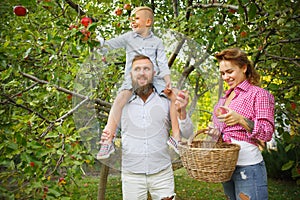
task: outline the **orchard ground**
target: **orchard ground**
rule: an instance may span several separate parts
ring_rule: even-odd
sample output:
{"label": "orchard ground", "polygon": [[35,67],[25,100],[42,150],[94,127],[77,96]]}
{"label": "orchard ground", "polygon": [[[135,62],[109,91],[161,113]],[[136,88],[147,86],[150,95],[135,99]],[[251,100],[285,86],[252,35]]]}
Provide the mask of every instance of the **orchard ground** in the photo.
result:
{"label": "orchard ground", "polygon": [[[188,176],[184,168],[180,168],[174,172],[176,188],[177,200],[220,200],[225,199],[222,186],[220,183],[210,183],[200,182],[189,177]],[[281,199],[288,200],[295,200],[299,199],[300,193],[300,186],[297,186],[295,182],[290,182],[272,179],[269,179],[269,200],[277,200]],[[86,176],[82,182],[78,183],[77,182],[78,186],[72,185],[69,191],[78,191],[73,193],[72,198],[77,199],[97,199],[97,193],[99,181],[99,177],[95,176]],[[109,175],[107,185],[105,197],[108,200],[122,199],[121,180],[119,174],[115,175]]]}

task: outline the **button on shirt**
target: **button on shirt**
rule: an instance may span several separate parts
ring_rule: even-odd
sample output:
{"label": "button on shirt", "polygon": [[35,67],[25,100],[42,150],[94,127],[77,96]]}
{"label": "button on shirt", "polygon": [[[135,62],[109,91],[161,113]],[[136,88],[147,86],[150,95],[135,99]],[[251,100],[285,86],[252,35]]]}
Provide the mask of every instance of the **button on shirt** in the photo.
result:
{"label": "button on shirt", "polygon": [[[252,85],[246,80],[234,88],[235,96],[231,101],[228,107],[245,117],[254,122],[254,128],[252,132],[247,132],[241,125],[237,124],[233,126],[228,126],[223,122],[219,122],[215,115],[213,117],[214,124],[218,126],[223,134],[223,140],[230,142],[232,138],[239,141],[245,141],[252,144],[256,144],[256,140],[259,139],[265,141],[270,141],[274,132],[274,106],[275,104],[273,95],[267,91],[257,86]],[[224,105],[226,99],[233,89],[226,91],[225,96],[220,99],[218,103],[213,110],[216,110],[220,106]]]}
{"label": "button on shirt", "polygon": [[156,72],[156,76],[159,78],[163,78],[166,75],[170,75],[170,70],[168,66],[168,61],[166,55],[164,51],[164,47],[161,39],[157,37],[151,32],[150,32],[149,36],[145,38],[138,34],[132,31],[130,31],[115,38],[105,41],[104,46],[109,46],[107,47],[111,49],[124,48],[126,51],[126,56],[125,75],[126,78],[131,70],[132,59],[138,54],[141,54],[149,57],[154,65],[154,68]]}
{"label": "button on shirt", "polygon": [[[169,113],[170,101],[166,98],[161,96],[154,91],[148,98],[145,103],[139,96],[135,96],[132,100],[127,103],[123,109],[121,118],[122,136],[122,170],[125,170],[134,173],[153,174],[165,169],[171,165],[171,159],[168,150],[167,140],[168,140],[170,128],[170,118]],[[180,129],[185,135],[187,137],[193,134],[193,126],[190,119],[188,118],[183,121],[179,121]]]}

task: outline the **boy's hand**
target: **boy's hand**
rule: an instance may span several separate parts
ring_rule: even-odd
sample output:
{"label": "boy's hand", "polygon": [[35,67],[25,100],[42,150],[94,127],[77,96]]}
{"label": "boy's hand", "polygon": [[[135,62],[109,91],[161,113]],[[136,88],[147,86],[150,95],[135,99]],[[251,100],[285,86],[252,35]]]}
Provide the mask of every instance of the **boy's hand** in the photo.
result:
{"label": "boy's hand", "polygon": [[167,90],[171,90],[172,89],[171,82],[166,82],[166,88]]}
{"label": "boy's hand", "polygon": [[96,39],[100,44],[100,46],[103,46],[105,41],[104,38],[102,38],[99,34],[98,36],[97,34]]}

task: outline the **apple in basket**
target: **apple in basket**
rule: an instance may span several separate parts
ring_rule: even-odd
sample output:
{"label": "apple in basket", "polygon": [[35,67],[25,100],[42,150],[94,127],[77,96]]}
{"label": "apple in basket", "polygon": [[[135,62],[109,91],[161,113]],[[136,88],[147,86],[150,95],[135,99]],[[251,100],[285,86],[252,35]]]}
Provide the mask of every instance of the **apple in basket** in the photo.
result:
{"label": "apple in basket", "polygon": [[215,114],[217,117],[221,115],[225,114],[229,112],[226,108],[222,107],[220,107],[216,109]]}

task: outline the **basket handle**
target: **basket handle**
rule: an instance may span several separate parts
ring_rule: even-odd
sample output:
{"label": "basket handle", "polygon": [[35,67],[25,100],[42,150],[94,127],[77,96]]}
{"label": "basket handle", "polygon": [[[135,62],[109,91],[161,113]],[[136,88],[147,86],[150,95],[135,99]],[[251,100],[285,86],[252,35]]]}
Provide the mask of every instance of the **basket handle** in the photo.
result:
{"label": "basket handle", "polygon": [[187,142],[189,146],[190,146],[195,138],[196,137],[200,134],[204,133],[208,130],[206,129],[200,129],[196,131],[196,133],[189,137]]}
{"label": "basket handle", "polygon": [[[201,134],[205,134],[208,130],[208,128],[204,128],[206,129],[200,129],[196,131],[196,133],[189,137],[187,141],[188,145],[190,146],[195,138],[196,137]],[[222,139],[221,135],[220,133],[217,137],[217,143],[221,143],[223,142]]]}

